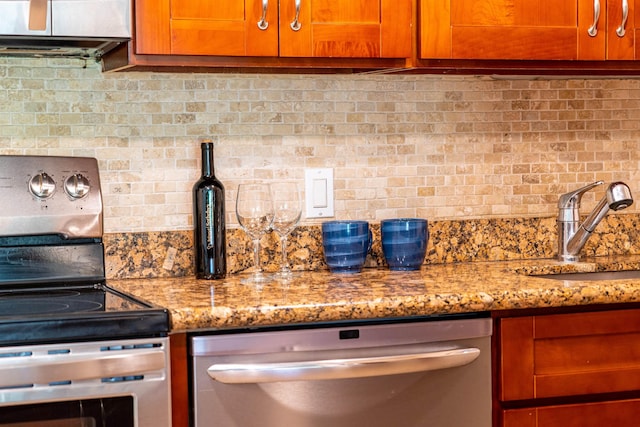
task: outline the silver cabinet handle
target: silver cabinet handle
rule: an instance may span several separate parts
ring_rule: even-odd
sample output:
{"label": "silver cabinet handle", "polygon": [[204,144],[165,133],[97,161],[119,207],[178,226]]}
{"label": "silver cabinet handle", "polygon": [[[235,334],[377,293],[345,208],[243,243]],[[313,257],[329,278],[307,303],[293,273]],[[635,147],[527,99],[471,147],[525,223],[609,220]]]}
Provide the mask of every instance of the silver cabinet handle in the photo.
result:
{"label": "silver cabinet handle", "polygon": [[296,12],[295,16],[293,20],[290,24],[290,28],[294,31],[299,31],[301,27],[300,21],[299,20],[301,5],[301,0],[295,0],[295,6]]}
{"label": "silver cabinet handle", "polygon": [[319,360],[296,362],[253,363],[224,363],[211,365],[206,372],[213,379],[220,382],[233,384],[262,383],[282,381],[303,381],[374,377],[379,376],[431,371],[461,366],[471,363],[480,355],[480,350],[476,347],[459,349],[410,354],[368,357],[344,359]]}
{"label": "silver cabinet handle", "polygon": [[262,0],[262,14],[261,18],[258,22],[257,25],[260,30],[265,30],[268,28],[269,24],[266,18],[268,7],[268,0]]}
{"label": "silver cabinet handle", "polygon": [[626,24],[628,17],[629,9],[628,0],[622,0],[622,18],[620,26],[616,29],[616,34],[620,37],[624,37],[626,32],[625,29]]}
{"label": "silver cabinet handle", "polygon": [[598,31],[597,29],[597,25],[599,20],[600,14],[600,1],[598,0],[594,0],[594,6],[593,4],[594,12],[594,22],[588,30],[588,35],[592,37],[596,36]]}
{"label": "silver cabinet handle", "polygon": [[74,381],[136,375],[163,369],[165,365],[165,353],[160,350],[145,351],[141,352],[137,350],[131,351],[122,350],[115,354],[90,356],[83,354],[78,356],[68,355],[59,356],[53,355],[23,357],[27,360],[17,360],[13,358],[0,359],[0,388],[23,386],[29,384],[46,384],[62,381]]}

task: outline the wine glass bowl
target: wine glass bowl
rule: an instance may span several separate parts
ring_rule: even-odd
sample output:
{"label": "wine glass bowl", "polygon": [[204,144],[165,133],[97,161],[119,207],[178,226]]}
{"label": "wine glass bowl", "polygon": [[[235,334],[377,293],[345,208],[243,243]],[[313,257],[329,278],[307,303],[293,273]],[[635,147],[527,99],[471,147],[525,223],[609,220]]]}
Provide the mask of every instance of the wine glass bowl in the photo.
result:
{"label": "wine glass bowl", "polygon": [[267,278],[263,273],[259,257],[260,249],[260,238],[270,230],[274,217],[274,207],[269,184],[260,183],[256,184],[240,184],[238,188],[236,203],[236,215],[239,224],[247,234],[253,241],[254,251],[254,263],[255,267],[254,272],[248,281],[256,283],[264,282]]}
{"label": "wine glass bowl", "polygon": [[274,219],[272,225],[272,229],[280,236],[282,258],[281,267],[278,273],[279,276],[284,278],[291,277],[292,274],[287,255],[287,243],[288,235],[293,231],[300,221],[302,208],[301,197],[297,183],[293,182],[275,182],[271,186],[274,204]]}

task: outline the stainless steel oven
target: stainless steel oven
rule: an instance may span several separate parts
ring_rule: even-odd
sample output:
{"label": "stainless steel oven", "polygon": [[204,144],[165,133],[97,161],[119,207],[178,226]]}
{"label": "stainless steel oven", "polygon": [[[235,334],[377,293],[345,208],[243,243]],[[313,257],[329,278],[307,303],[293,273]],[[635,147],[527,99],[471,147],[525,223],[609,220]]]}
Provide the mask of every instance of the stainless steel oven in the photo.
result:
{"label": "stainless steel oven", "polygon": [[0,427],[70,427],[169,427],[171,418],[168,343],[169,319],[167,311],[110,288],[105,277],[100,181],[96,159],[89,158],[34,156],[0,156]]}
{"label": "stainless steel oven", "polygon": [[112,427],[169,426],[169,412],[166,383],[168,362],[166,348],[167,344],[164,338],[116,340],[93,342],[11,346],[0,348],[0,426],[50,427],[57,426],[108,426]]}
{"label": "stainless steel oven", "polygon": [[194,423],[196,427],[273,427],[279,426],[348,427],[487,427],[491,426],[491,379],[490,344],[492,331],[491,320],[484,315],[442,317],[382,322],[347,323],[338,325],[297,329],[273,329],[222,332],[193,336],[190,345],[193,367],[193,385]]}

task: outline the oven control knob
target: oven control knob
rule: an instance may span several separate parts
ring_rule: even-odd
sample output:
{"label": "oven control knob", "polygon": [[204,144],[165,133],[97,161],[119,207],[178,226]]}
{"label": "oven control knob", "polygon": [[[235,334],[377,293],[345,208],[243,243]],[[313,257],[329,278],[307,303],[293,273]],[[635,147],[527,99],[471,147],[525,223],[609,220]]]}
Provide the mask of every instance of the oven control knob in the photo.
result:
{"label": "oven control knob", "polygon": [[90,184],[87,178],[80,174],[75,174],[70,176],[65,180],[64,187],[67,194],[71,197],[75,199],[79,199],[85,197],[89,192],[90,188]]}
{"label": "oven control knob", "polygon": [[38,198],[43,199],[48,198],[52,196],[55,190],[56,186],[55,182],[51,176],[46,173],[42,172],[32,177],[29,183],[29,188],[32,194]]}

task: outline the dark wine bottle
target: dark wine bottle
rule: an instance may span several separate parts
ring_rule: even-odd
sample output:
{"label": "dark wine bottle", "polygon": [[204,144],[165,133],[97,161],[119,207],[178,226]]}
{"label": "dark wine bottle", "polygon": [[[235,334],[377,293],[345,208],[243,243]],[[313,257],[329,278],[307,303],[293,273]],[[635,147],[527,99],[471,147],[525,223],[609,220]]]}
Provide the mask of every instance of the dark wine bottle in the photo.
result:
{"label": "dark wine bottle", "polygon": [[195,271],[197,279],[220,279],[226,276],[226,242],[224,185],[215,177],[214,166],[213,142],[206,140],[201,143],[202,167],[202,176],[195,184],[193,188],[194,243],[195,249]]}

